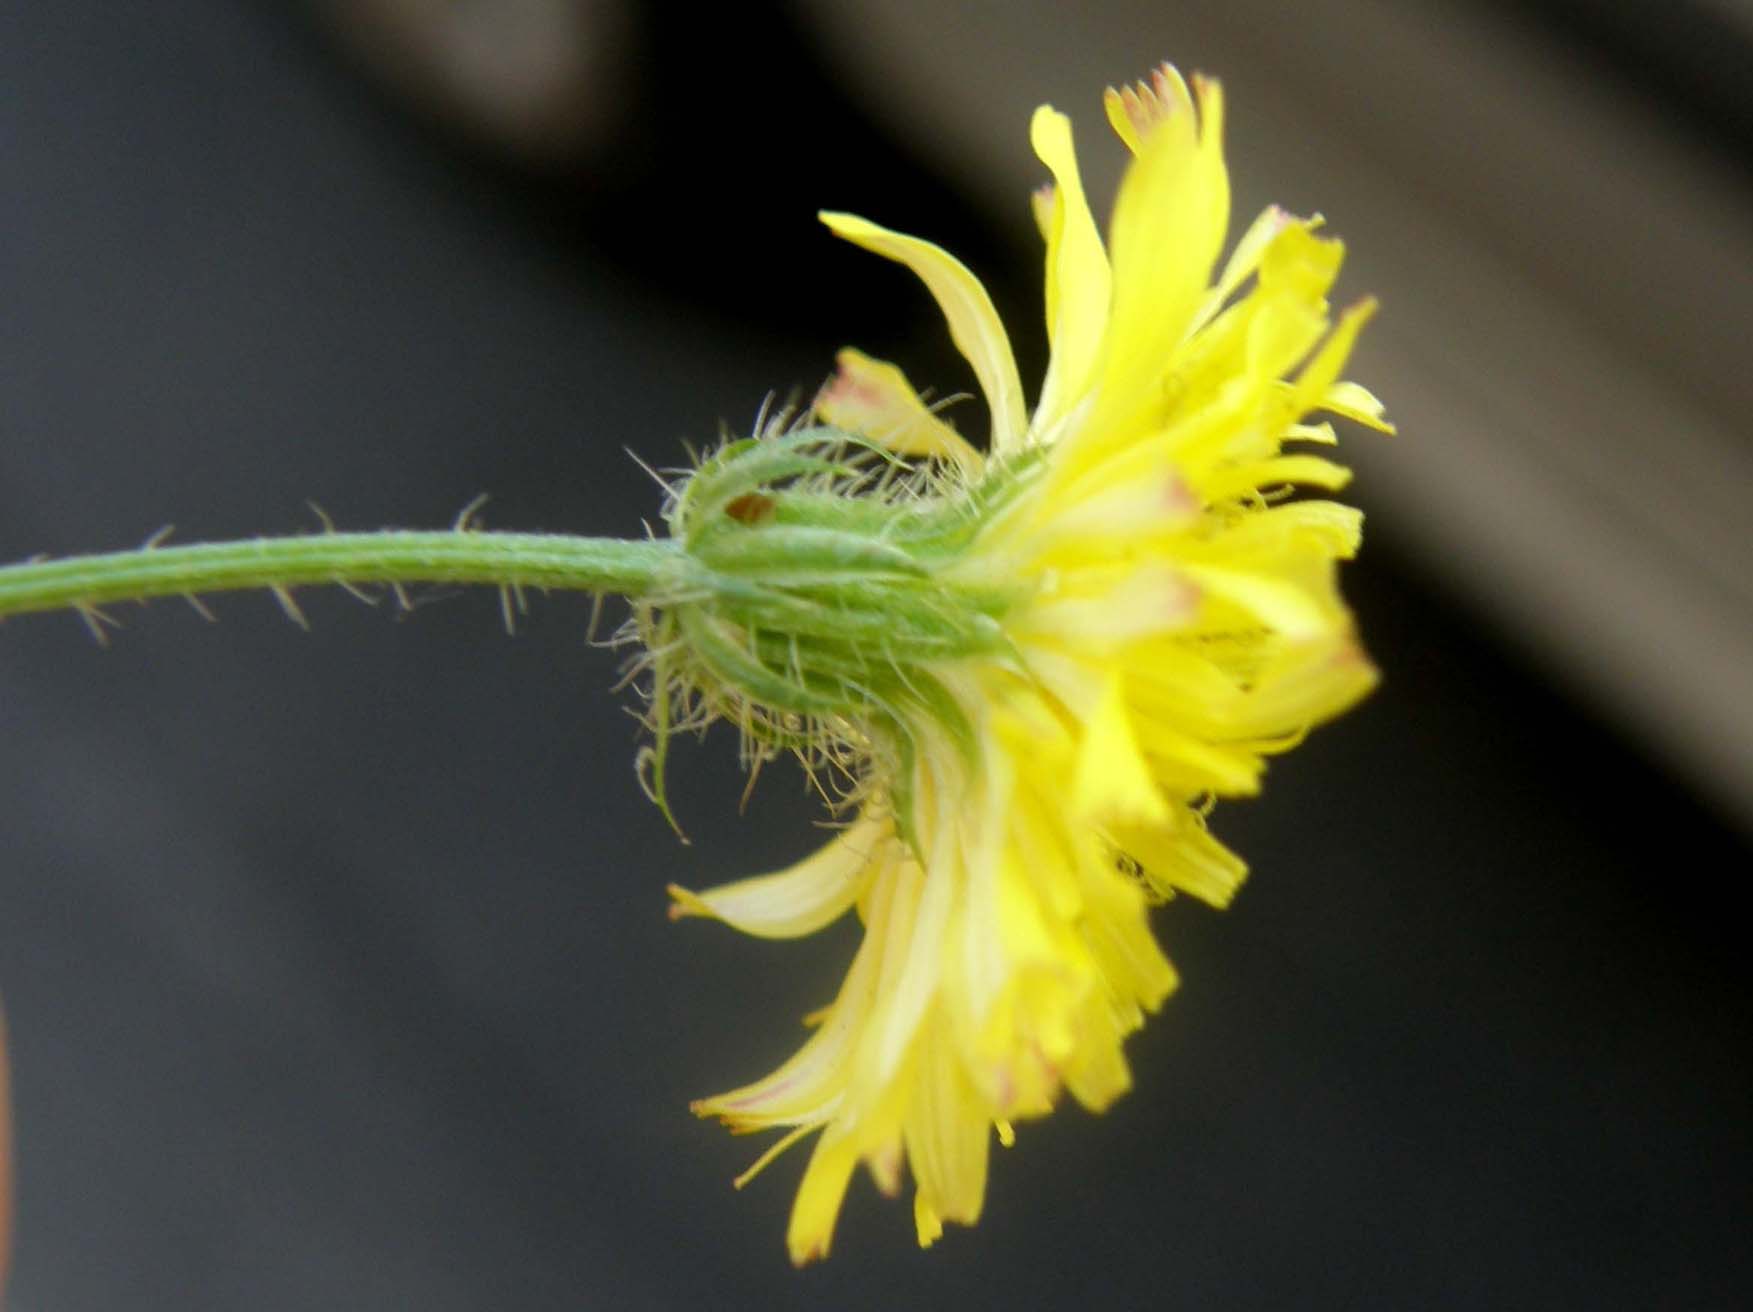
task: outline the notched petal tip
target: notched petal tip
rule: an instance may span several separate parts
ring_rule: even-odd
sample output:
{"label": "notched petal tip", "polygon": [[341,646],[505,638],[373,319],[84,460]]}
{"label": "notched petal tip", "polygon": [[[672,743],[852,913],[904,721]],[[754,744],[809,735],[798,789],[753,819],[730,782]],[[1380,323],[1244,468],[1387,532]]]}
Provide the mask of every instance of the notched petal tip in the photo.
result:
{"label": "notched petal tip", "polygon": [[826,424],[864,437],[902,456],[943,461],[970,475],[978,473],[984,458],[926,404],[898,367],[848,347],[836,355],[837,368],[813,401],[813,413]]}
{"label": "notched petal tip", "polygon": [[1220,83],[1201,74],[1193,74],[1192,90],[1173,63],[1164,62],[1145,79],[1117,89],[1111,86],[1104,91],[1104,106],[1111,126],[1133,153],[1138,153],[1144,141],[1163,125],[1178,121],[1186,125],[1190,136],[1196,127],[1207,133],[1221,125],[1222,100]]}
{"label": "notched petal tip", "polygon": [[921,1195],[916,1194],[914,1208],[917,1238],[921,1249],[929,1249],[943,1234],[942,1220]]}
{"label": "notched petal tip", "polygon": [[672,900],[667,909],[667,917],[673,922],[689,917],[716,918],[710,906],[695,893],[679,885],[672,883],[666,886],[666,892]]}

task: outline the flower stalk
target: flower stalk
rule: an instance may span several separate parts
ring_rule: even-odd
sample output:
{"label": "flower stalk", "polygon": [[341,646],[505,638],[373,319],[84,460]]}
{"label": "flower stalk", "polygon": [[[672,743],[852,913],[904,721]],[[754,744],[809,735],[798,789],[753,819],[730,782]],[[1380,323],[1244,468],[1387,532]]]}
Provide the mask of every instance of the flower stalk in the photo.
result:
{"label": "flower stalk", "polygon": [[104,605],[179,596],[193,598],[220,591],[264,589],[284,595],[296,587],[322,584],[352,586],[454,583],[649,596],[675,568],[676,544],[665,540],[639,541],[543,534],[466,530],[341,532],[176,546],[149,545],[130,551],[31,561],[0,567],[0,618],[23,613],[70,609],[94,618]]}

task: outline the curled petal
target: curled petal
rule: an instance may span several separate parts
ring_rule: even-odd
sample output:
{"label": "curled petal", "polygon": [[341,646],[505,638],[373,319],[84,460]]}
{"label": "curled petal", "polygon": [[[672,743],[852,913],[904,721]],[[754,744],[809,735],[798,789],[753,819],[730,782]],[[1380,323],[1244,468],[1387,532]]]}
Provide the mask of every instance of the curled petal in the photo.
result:
{"label": "curled petal", "polygon": [[893,853],[888,819],[864,815],[817,852],[781,872],[738,880],[697,894],[672,884],[668,890],[673,900],[670,912],[672,919],[693,915],[718,919],[743,932],[759,937],[785,939],[811,934],[837,919],[860,897],[880,863]]}
{"label": "curled petal", "polygon": [[1322,398],[1318,408],[1345,417],[1381,432],[1392,435],[1396,427],[1384,418],[1384,405],[1375,395],[1360,385],[1349,381],[1340,381],[1332,384]]}
{"label": "curled petal", "polygon": [[888,957],[895,952],[891,924],[897,878],[879,879],[871,891],[865,936],[839,994],[805,1045],[777,1070],[753,1084],[693,1104],[696,1115],[717,1117],[737,1132],[746,1132],[779,1125],[822,1124],[832,1115],[844,1093],[859,1047],[864,1039]]}
{"label": "curled petal", "polygon": [[847,347],[836,356],[838,371],[815,399],[815,415],[832,426],[863,436],[901,455],[949,461],[969,474],[977,473],[984,461],[980,454],[927,407],[899,368]]}
{"label": "curled petal", "polygon": [[838,236],[910,268],[927,286],[944,314],[957,347],[973,367],[992,414],[992,448],[1000,449],[1020,443],[1027,428],[1027,416],[1020,379],[1007,336],[987,291],[965,265],[934,244],[890,230],[848,213],[824,212],[818,217]]}
{"label": "curled petal", "polygon": [[[798,1051],[777,1069],[756,1083],[692,1103],[694,1114],[718,1119],[735,1133],[749,1133],[789,1124],[807,1129],[825,1123],[834,1113],[844,1094],[851,1058],[871,1006],[871,968],[860,955],[828,1016]],[[767,1154],[754,1170],[772,1159]]]}

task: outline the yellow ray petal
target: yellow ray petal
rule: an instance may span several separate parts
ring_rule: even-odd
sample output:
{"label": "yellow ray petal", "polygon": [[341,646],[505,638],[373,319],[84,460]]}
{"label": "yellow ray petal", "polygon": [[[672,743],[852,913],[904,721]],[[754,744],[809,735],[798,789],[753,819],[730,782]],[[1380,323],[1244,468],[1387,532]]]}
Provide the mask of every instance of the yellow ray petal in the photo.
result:
{"label": "yellow ray petal", "polygon": [[1339,440],[1330,422],[1323,421],[1315,424],[1295,423],[1287,426],[1281,437],[1281,441],[1304,441],[1315,442],[1325,445],[1336,445]]}
{"label": "yellow ray petal", "polygon": [[1379,672],[1348,633],[1305,653],[1297,653],[1267,667],[1246,700],[1244,725],[1253,733],[1284,733],[1332,719],[1366,695],[1379,681]]}
{"label": "yellow ray petal", "polygon": [[893,1198],[899,1195],[903,1181],[903,1171],[906,1158],[903,1140],[898,1128],[893,1134],[865,1149],[864,1159],[874,1185],[885,1198]]}
{"label": "yellow ray petal", "polygon": [[934,996],[945,962],[944,940],[952,904],[964,879],[952,864],[960,861],[948,851],[956,845],[957,829],[940,821],[933,826],[938,839],[930,860],[931,878],[910,860],[896,868],[892,923],[882,936],[886,940],[874,1005],[854,1076],[867,1089],[888,1089],[912,1048],[922,1019]]}
{"label": "yellow ray petal", "polygon": [[1355,554],[1361,540],[1361,511],[1330,501],[1308,500],[1289,502],[1247,514],[1231,525],[1219,540],[1221,553],[1253,559],[1349,559]]}
{"label": "yellow ray petal", "polygon": [[1084,1037],[1074,1060],[1064,1071],[1066,1089],[1084,1106],[1096,1112],[1102,1111],[1131,1086],[1131,1076],[1121,1048],[1122,1029],[1109,1007],[1099,1000],[1086,1010]]}
{"label": "yellow ray petal", "polygon": [[717,1119],[735,1134],[753,1133],[779,1126],[819,1126],[827,1121],[841,1102],[850,1068],[850,1054],[862,1030],[864,1012],[855,1004],[868,1003],[868,982],[861,978],[856,996],[811,1035],[802,1048],[772,1073],[755,1083],[717,1096],[695,1100],[689,1107],[697,1117]]}
{"label": "yellow ray petal", "polygon": [[1129,1031],[1142,1023],[1142,1009],[1155,1011],[1178,984],[1177,974],[1151,933],[1147,911],[1148,902],[1136,877],[1123,876],[1103,861],[1100,886],[1106,895],[1095,902],[1082,930],[1099,964],[1104,988],[1096,992],[1123,1015],[1122,1028]]}
{"label": "yellow ray petal", "polygon": [[1339,380],[1330,386],[1319,404],[1319,408],[1345,417],[1381,432],[1392,435],[1396,431],[1395,426],[1384,418],[1384,405],[1375,395],[1357,383]]}
{"label": "yellow ray petal", "polygon": [[1201,494],[1211,501],[1216,502],[1278,486],[1293,485],[1315,486],[1331,491],[1343,489],[1353,477],[1348,468],[1314,455],[1294,454],[1247,462],[1214,472],[1201,483]]}
{"label": "yellow ray petal", "polygon": [[1294,221],[1289,213],[1277,205],[1271,205],[1258,215],[1234,248],[1217,282],[1207,294],[1195,319],[1196,324],[1208,323],[1228,299],[1259,266],[1265,253],[1279,233]]}
{"label": "yellow ray petal", "polygon": [[1054,175],[1051,210],[1046,226],[1046,316],[1052,353],[1034,422],[1034,433],[1048,435],[1087,390],[1101,349],[1110,298],[1110,272],[1106,253],[1082,187],[1068,118],[1045,105],[1036,110],[1031,126],[1031,142],[1038,157]]}
{"label": "yellow ray petal", "polygon": [[992,415],[992,448],[996,451],[1020,444],[1027,431],[1027,415],[1020,379],[1005,331],[986,290],[962,263],[932,243],[891,231],[851,214],[822,212],[819,217],[836,235],[909,268],[926,284],[945,315],[955,344],[973,368]]}
{"label": "yellow ray petal", "polygon": [[1180,807],[1174,825],[1153,828],[1136,826],[1116,828],[1111,835],[1119,849],[1138,864],[1140,876],[1161,893],[1183,891],[1219,909],[1228,905],[1248,872],[1244,863],[1208,833],[1202,816],[1186,807]]}
{"label": "yellow ray petal", "polygon": [[1219,745],[1190,733],[1182,732],[1165,723],[1142,720],[1138,723],[1140,743],[1150,759],[1153,774],[1168,789],[1183,796],[1206,792],[1221,796],[1251,796],[1259,792],[1263,762],[1253,753],[1226,745]]}
{"label": "yellow ray petal", "polygon": [[930,1248],[943,1234],[942,1218],[933,1210],[925,1193],[921,1191],[916,1193],[914,1203],[914,1212],[918,1242],[921,1248]]}
{"label": "yellow ray petal", "polygon": [[1129,477],[1120,460],[1106,461],[1081,483],[1088,490],[1074,499],[1040,533],[1040,559],[1058,565],[1071,564],[1082,556],[1102,556],[1112,560],[1114,553],[1131,548],[1141,554],[1152,539],[1193,529],[1202,510],[1201,503],[1178,469],[1161,459],[1147,459],[1153,453],[1134,447],[1125,456],[1137,457],[1127,462],[1138,472]]}
{"label": "yellow ray petal", "polygon": [[759,937],[782,939],[803,936],[822,928],[844,913],[862,893],[877,867],[892,854],[887,821],[864,815],[817,852],[783,871],[739,880],[698,893],[671,884],[671,919],[692,915],[718,919],[743,932]]}
{"label": "yellow ray petal", "polygon": [[1072,784],[1073,805],[1081,814],[1099,821],[1126,821],[1158,825],[1167,819],[1167,809],[1134,734],[1118,672],[1109,673],[1098,707],[1085,725]]}
{"label": "yellow ray petal", "polygon": [[837,373],[815,398],[815,415],[830,425],[862,436],[904,456],[941,459],[954,464],[970,475],[978,472],[984,458],[953,429],[929,410],[899,368],[847,347],[837,355]]}
{"label": "yellow ray petal", "polygon": [[1183,572],[1211,595],[1250,613],[1278,633],[1292,639],[1315,637],[1330,632],[1334,617],[1304,588],[1265,573],[1219,566],[1189,563],[1183,566]]}
{"label": "yellow ray petal", "polygon": [[[1043,636],[1077,644],[1094,653],[1102,653],[1122,643],[1185,627],[1198,609],[1200,594],[1174,565],[1151,562],[1127,569],[1116,566],[1073,572],[1061,596],[1032,605],[1026,616],[1012,622],[1012,631],[1021,636]],[[1079,574],[1089,576],[1090,587],[1078,588]],[[1113,574],[1116,581],[1108,582],[1102,576]]]}
{"label": "yellow ray petal", "polygon": [[787,1235],[788,1249],[792,1263],[799,1267],[828,1256],[837,1215],[859,1155],[856,1142],[848,1135],[835,1135],[829,1130],[817,1143],[796,1196]]}
{"label": "yellow ray petal", "polygon": [[1367,297],[1350,306],[1342,313],[1339,322],[1295,380],[1294,402],[1299,414],[1322,404],[1336,383],[1358,335],[1379,306],[1374,297]]}
{"label": "yellow ray petal", "polygon": [[763,1079],[729,1092],[694,1102],[695,1115],[717,1118],[739,1133],[785,1124],[822,1123],[831,1115],[851,1077],[855,1054],[867,1031],[886,957],[893,951],[889,928],[896,878],[878,880],[872,892],[865,936],[839,993],[821,1025],[792,1057]]}
{"label": "yellow ray petal", "polygon": [[1202,121],[1196,134],[1191,113],[1177,113],[1156,124],[1140,142],[1138,153],[1122,180],[1114,211],[1111,240],[1113,297],[1096,414],[1085,428],[1097,446],[1132,437],[1135,426],[1161,396],[1159,383],[1205,295],[1228,221],[1229,185],[1221,150],[1222,95],[1214,82],[1199,84]]}
{"label": "yellow ray petal", "polygon": [[1314,221],[1292,221],[1276,234],[1260,257],[1256,294],[1243,304],[1254,308],[1247,327],[1247,368],[1256,378],[1278,377],[1306,356],[1329,327],[1326,296],[1343,261],[1343,242],[1318,235]]}
{"label": "yellow ray petal", "polygon": [[971,1226],[978,1220],[983,1205],[991,1134],[991,1116],[981,1104],[960,1068],[947,1028],[940,1021],[922,1038],[913,1101],[905,1122],[906,1142],[922,1205],[916,1209],[916,1218],[928,1212],[931,1222],[919,1226],[920,1245],[927,1246],[939,1235],[944,1219]]}
{"label": "yellow ray petal", "polygon": [[1290,220],[1279,226],[1260,255],[1258,262],[1261,284],[1290,299],[1320,305],[1335,281],[1344,258],[1344,243],[1336,237],[1322,235],[1319,217],[1306,220]]}
{"label": "yellow ray petal", "polygon": [[784,1125],[821,1125],[829,1119],[842,1099],[850,1070],[851,1055],[862,1033],[870,1001],[870,970],[859,971],[856,963],[839,1000],[828,1018],[793,1056],[762,1080],[733,1091],[693,1102],[689,1108],[699,1117],[717,1119],[735,1133],[749,1133]]}

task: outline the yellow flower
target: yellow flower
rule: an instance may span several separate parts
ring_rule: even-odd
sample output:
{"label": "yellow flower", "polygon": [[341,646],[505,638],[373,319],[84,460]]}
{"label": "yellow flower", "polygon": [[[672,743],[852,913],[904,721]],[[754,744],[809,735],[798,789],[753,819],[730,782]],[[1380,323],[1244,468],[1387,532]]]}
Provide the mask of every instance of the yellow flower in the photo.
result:
{"label": "yellow flower", "polygon": [[1320,409],[1387,431],[1377,400],[1338,374],[1373,304],[1364,301],[1330,322],[1326,299],[1343,252],[1310,221],[1271,208],[1250,226],[1213,282],[1229,216],[1219,84],[1163,67],[1150,83],[1107,95],[1108,119],[1134,155],[1119,189],[1106,250],[1081,189],[1067,117],[1045,106],[1033,116],[1031,143],[1055,181],[1035,198],[1046,247],[1046,318],[1053,353],[1037,406],[1030,413],[1004,331],[980,282],[944,250],[843,213],[821,216],[837,235],[913,269],[936,299],[991,408],[990,454],[982,457],[925,405],[897,369],[848,349],[816,405],[818,419],[939,470],[920,498],[937,504],[1002,484],[936,581],[970,595],[1005,595],[989,649],[915,662],[936,687],[907,720],[906,751],[879,754],[855,722],[836,720],[864,774],[859,815],[825,848],[793,868],[696,894],[675,888],[675,913],[709,915],[751,934],[781,938],[811,933],[856,906],[865,936],[842,988],[796,1056],[763,1080],[695,1104],[736,1131],[790,1130],[748,1174],[807,1133],[821,1131],[796,1199],[787,1242],[795,1263],[826,1255],[849,1177],[862,1161],[883,1193],[895,1194],[910,1166],[920,1243],[981,1214],[991,1136],[1009,1144],[1014,1121],[1050,1112],[1062,1092],[1099,1111],[1130,1085],[1121,1043],[1177,984],[1148,924],[1148,907],[1181,891],[1223,907],[1244,877],[1244,865],[1206,831],[1210,799],[1256,793],[1265,760],[1362,697],[1375,681],[1335,586],[1335,566],[1358,546],[1360,514],[1291,489],[1343,487],[1346,470],[1286,443],[1332,443],[1332,427],[1304,419]]}

